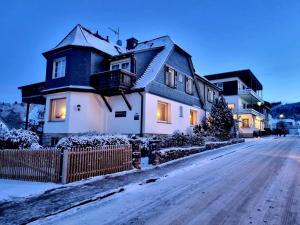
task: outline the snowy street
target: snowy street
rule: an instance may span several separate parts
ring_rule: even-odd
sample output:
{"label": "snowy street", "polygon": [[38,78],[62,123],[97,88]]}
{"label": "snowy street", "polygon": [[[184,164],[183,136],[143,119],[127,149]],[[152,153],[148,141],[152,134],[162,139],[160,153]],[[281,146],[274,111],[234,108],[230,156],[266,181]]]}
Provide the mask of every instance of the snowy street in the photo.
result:
{"label": "snowy street", "polygon": [[253,139],[240,144],[202,153],[151,169],[137,172],[133,171],[122,176],[113,176],[77,185],[60,188],[35,197],[28,198],[18,202],[0,203],[0,224],[132,224],[231,224],[300,224],[300,179],[299,175],[300,167],[300,137],[276,138],[272,137],[264,139]]}

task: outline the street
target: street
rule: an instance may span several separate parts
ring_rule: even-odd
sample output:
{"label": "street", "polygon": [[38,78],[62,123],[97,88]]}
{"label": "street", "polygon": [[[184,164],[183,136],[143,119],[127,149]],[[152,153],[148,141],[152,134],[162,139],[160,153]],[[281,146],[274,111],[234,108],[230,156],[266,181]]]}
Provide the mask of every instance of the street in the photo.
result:
{"label": "street", "polygon": [[269,224],[292,225],[300,224],[300,137],[281,137],[249,142],[239,145],[224,148],[206,156],[187,160],[185,166],[170,171],[165,175],[148,183],[130,184],[124,187],[124,191],[108,198],[78,207],[57,215],[33,222],[33,224],[149,224],[157,225],[162,224],[196,224],[209,224],[213,225],[222,224]]}

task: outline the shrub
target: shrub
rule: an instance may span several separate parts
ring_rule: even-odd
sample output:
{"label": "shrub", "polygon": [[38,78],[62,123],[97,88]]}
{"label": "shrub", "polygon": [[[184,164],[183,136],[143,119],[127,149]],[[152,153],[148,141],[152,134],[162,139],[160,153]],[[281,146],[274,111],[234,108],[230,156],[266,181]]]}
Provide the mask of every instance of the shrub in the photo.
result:
{"label": "shrub", "polygon": [[39,137],[33,132],[27,130],[19,129],[12,129],[10,130],[5,132],[0,135],[0,145],[2,149],[6,148],[7,149],[39,149],[43,148],[39,145]]}
{"label": "shrub", "polygon": [[120,135],[104,135],[90,134],[92,135],[86,134],[88,135],[74,136],[66,137],[59,140],[59,141],[56,146],[57,148],[62,149],[80,148],[83,147],[101,147],[107,145],[114,145],[129,144],[129,140],[126,136]]}
{"label": "shrub", "polygon": [[192,145],[197,146],[201,146],[205,144],[205,141],[202,135],[197,134],[193,134],[189,136],[189,143]]}

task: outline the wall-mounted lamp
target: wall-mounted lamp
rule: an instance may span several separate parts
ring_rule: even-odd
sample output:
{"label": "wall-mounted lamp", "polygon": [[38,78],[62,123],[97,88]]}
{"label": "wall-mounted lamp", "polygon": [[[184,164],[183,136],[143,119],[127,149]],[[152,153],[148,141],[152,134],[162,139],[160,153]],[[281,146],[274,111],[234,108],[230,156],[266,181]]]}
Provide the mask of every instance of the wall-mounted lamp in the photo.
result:
{"label": "wall-mounted lamp", "polygon": [[258,101],[260,102],[257,102],[257,105],[260,106],[262,105],[262,102]]}
{"label": "wall-mounted lamp", "polygon": [[81,110],[81,105],[79,103],[76,107],[78,112],[79,111]]}

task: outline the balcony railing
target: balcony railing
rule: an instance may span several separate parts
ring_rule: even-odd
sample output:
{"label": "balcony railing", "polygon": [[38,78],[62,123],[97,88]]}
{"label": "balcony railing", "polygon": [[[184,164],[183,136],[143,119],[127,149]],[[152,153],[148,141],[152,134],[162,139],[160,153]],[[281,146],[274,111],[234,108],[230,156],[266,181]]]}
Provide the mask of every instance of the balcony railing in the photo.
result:
{"label": "balcony railing", "polygon": [[255,107],[247,106],[249,107],[240,109],[240,112],[238,113],[245,114],[250,114],[262,117],[263,118],[265,117],[261,110],[259,108]]}
{"label": "balcony railing", "polygon": [[110,95],[117,94],[121,91],[125,91],[125,92],[129,90],[134,86],[136,79],[136,75],[130,72],[124,70],[118,69],[119,70],[115,70],[103,72],[91,75],[90,81],[90,85],[100,92]]}
{"label": "balcony railing", "polygon": [[253,90],[249,88],[245,89],[239,89],[238,92],[239,95],[250,95],[257,99],[258,101],[263,102],[263,100],[261,96]]}
{"label": "balcony railing", "polygon": [[42,92],[45,88],[45,82],[39,82],[41,83],[37,83],[20,87],[17,89],[20,89],[22,93],[22,101],[25,102],[33,103],[38,104],[45,104],[45,99],[42,94]]}

